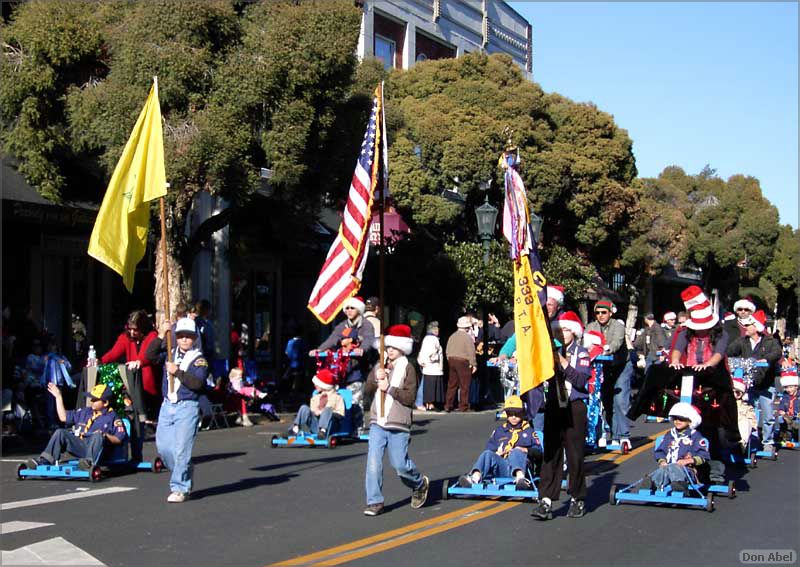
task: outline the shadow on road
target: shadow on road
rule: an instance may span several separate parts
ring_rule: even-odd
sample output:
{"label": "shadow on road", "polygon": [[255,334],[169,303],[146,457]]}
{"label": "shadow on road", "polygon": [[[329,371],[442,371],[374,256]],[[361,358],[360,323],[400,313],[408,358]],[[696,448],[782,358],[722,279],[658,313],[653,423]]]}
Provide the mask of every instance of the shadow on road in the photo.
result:
{"label": "shadow on road", "polygon": [[202,463],[212,462],[212,461],[228,459],[240,456],[246,455],[249,453],[239,451],[241,452],[236,452],[222,453],[194,456],[192,458],[193,463],[197,464]]}
{"label": "shadow on road", "polygon": [[194,500],[246,490],[263,486],[280,484],[287,482],[292,478],[299,475],[294,474],[284,474],[275,476],[261,477],[255,477],[243,479],[232,483],[212,487],[192,492],[191,499]]}
{"label": "shadow on road", "polygon": [[[367,453],[351,453],[322,458],[313,458],[304,460],[292,461],[284,463],[275,463],[268,465],[254,467],[250,470],[256,471],[265,472],[272,470],[296,466],[301,467],[290,472],[298,472],[319,467],[328,464],[336,463],[359,457],[364,457]],[[325,449],[311,449],[306,448],[302,449],[273,449],[277,451],[321,451]],[[302,466],[304,465],[312,465],[310,466]]]}

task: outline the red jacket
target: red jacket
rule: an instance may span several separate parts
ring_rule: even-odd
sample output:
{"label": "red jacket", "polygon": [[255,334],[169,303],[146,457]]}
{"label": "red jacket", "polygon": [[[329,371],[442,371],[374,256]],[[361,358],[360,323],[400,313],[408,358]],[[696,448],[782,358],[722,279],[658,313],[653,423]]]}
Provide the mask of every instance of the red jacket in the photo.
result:
{"label": "red jacket", "polygon": [[160,373],[144,355],[150,342],[157,337],[156,331],[152,331],[144,337],[138,346],[130,337],[126,332],[119,335],[116,342],[112,348],[99,359],[104,364],[121,361],[122,357],[125,356],[125,362],[139,361],[142,374],[142,382],[144,390],[149,394],[156,396],[160,396]]}

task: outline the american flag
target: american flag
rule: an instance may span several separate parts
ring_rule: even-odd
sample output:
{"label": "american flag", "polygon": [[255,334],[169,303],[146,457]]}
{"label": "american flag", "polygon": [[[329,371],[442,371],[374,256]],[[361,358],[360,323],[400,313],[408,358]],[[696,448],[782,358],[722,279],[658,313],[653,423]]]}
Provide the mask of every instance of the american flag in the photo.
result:
{"label": "american flag", "polygon": [[372,218],[373,202],[379,175],[380,164],[382,120],[382,88],[379,84],[375,91],[370,117],[354,172],[338,233],[328,253],[308,302],[308,307],[322,323],[327,324],[335,318],[345,300],[358,292],[369,249],[368,229]]}

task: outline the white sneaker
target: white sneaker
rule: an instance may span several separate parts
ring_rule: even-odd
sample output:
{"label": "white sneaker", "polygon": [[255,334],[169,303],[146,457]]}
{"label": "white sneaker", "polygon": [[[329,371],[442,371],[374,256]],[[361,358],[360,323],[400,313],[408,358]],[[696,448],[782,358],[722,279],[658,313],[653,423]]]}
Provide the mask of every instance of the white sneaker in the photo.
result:
{"label": "white sneaker", "polygon": [[607,446],[607,442],[605,438],[606,437],[602,437],[597,440],[597,447],[600,448],[604,448]]}
{"label": "white sneaker", "polygon": [[167,497],[167,502],[172,503],[183,503],[187,498],[187,493],[173,492]]}
{"label": "white sneaker", "polygon": [[245,427],[250,427],[254,426],[254,423],[250,420],[249,416],[246,415],[241,418],[241,425]]}
{"label": "white sneaker", "polygon": [[294,435],[298,435],[300,430],[299,431],[299,426],[295,425],[294,425],[291,430],[292,434]]}

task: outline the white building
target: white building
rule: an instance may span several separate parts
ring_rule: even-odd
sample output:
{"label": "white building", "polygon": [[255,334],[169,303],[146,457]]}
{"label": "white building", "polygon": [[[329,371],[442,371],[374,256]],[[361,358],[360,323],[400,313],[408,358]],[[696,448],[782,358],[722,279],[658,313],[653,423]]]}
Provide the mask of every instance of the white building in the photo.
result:
{"label": "white building", "polygon": [[532,80],[532,25],[502,0],[362,0],[363,13],[358,48],[359,58],[374,56],[383,60],[386,67],[408,69],[417,61],[461,56],[467,52],[505,53],[511,56],[526,74],[527,78]]}

